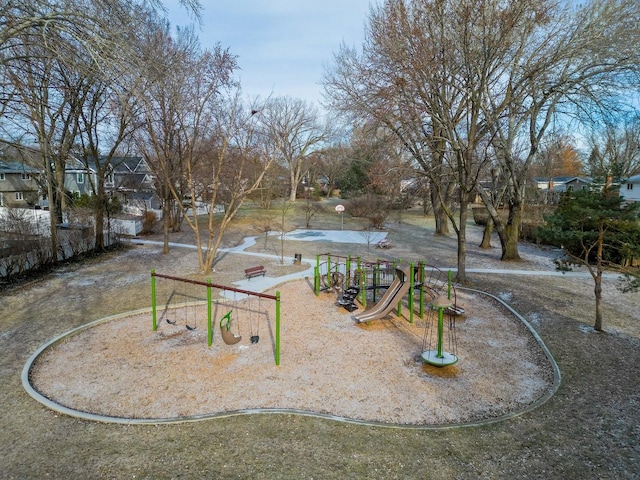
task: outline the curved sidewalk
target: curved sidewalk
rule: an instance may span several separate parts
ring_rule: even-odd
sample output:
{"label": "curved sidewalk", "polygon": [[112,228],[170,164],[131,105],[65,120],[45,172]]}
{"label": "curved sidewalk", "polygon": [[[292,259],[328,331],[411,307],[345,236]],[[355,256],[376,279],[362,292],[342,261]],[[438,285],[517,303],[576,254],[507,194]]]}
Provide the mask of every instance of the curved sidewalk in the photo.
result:
{"label": "curved sidewalk", "polygon": [[[245,279],[232,282],[240,288],[258,292],[262,292],[290,280],[303,279],[314,275],[315,259],[302,258],[302,262],[310,265],[308,269],[279,277],[255,277],[251,280]],[[505,275],[571,277],[580,278],[589,278],[592,276],[587,272],[565,272],[554,270],[493,269],[481,268],[467,268],[466,273],[485,273]],[[275,260],[280,260],[282,256],[271,254],[245,251],[256,243],[257,236],[249,236],[244,238],[242,243],[234,247],[218,249],[222,253],[231,253]],[[290,239],[308,241],[327,241],[326,231],[314,230],[297,230],[286,234]],[[330,231],[332,241],[343,243],[366,243],[366,239],[357,231]],[[164,245],[164,242],[136,238],[129,241],[133,243],[149,245]],[[169,242],[169,247],[197,249],[197,245]],[[442,267],[441,270],[457,272],[457,267]],[[604,278],[620,278],[620,274],[605,274]],[[381,233],[383,239],[386,233]]]}

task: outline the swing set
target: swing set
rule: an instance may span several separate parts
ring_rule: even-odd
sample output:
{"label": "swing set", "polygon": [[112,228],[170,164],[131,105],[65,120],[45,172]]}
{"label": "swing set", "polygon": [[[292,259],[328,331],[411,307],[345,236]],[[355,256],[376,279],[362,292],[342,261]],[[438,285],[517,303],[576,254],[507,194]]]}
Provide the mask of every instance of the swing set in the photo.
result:
{"label": "swing set", "polygon": [[[212,284],[210,279],[204,282],[178,277],[160,274],[151,270],[151,286],[153,331],[157,331],[158,325],[157,298],[157,288],[156,279],[167,279],[184,285],[189,284],[193,286],[205,286],[207,291],[206,301],[195,302],[193,301],[189,304],[194,307],[198,304],[206,304],[207,310],[207,330],[208,346],[211,347],[213,342],[213,309],[212,292],[213,288],[234,293],[234,308],[230,308],[228,312],[220,319],[219,325],[223,341],[228,345],[233,345],[241,341],[242,336],[231,331],[234,322],[233,309],[239,310],[236,299],[237,294],[246,295],[249,299],[258,297],[258,308],[261,308],[261,298],[275,301],[275,364],[280,365],[280,291],[272,295],[240,289],[228,286]],[[259,319],[255,322],[256,328],[254,333],[254,322],[251,314],[252,310],[248,308],[251,333],[250,338],[252,345],[259,342]],[[194,308],[194,318],[190,324],[185,313],[184,320],[186,328],[191,331],[196,330],[197,326],[196,314]],[[165,321],[173,325],[177,325],[177,320],[166,317]],[[175,289],[169,297],[169,302],[175,294]],[[192,300],[197,297],[185,295]],[[258,311],[257,315],[262,314]]]}

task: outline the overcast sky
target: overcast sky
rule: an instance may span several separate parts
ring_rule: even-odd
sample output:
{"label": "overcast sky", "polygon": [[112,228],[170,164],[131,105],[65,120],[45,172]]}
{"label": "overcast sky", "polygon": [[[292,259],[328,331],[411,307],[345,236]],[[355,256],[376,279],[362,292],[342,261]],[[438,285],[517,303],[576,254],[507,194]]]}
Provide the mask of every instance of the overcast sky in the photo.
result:
{"label": "overcast sky", "polygon": [[[321,98],[322,87],[319,85],[325,66],[332,64],[333,54],[337,52],[342,42],[352,46],[361,47],[370,0],[201,0],[204,7],[202,28],[198,31],[203,48],[207,48],[219,42],[237,56],[240,69],[238,73],[244,94],[252,98],[259,95],[263,99],[269,96],[289,96],[317,103]],[[169,11],[169,19],[174,26],[183,26],[192,23],[185,11],[178,6],[178,0],[167,0],[163,2]]]}

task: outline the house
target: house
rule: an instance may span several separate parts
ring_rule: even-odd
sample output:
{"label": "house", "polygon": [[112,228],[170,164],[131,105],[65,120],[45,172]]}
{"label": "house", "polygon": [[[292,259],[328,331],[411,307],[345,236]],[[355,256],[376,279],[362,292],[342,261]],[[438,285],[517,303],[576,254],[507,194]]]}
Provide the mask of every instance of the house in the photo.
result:
{"label": "house", "polygon": [[632,201],[636,202],[640,201],[640,175],[635,175],[622,182],[620,188],[620,195],[624,200],[628,202]]}
{"label": "house", "polygon": [[[158,208],[160,203],[155,193],[154,178],[148,165],[144,159],[137,157],[111,157],[104,185],[106,193],[118,196],[124,205],[134,203],[140,207],[152,209]],[[93,195],[94,187],[97,183],[99,167],[107,162],[107,157],[101,155],[97,160],[91,156],[86,162],[78,159],[72,159],[68,164],[65,170],[65,190],[77,195]],[[141,201],[143,205],[138,205]]]}
{"label": "house", "polygon": [[557,203],[561,194],[568,191],[573,191],[585,189],[592,185],[593,180],[589,177],[573,176],[562,176],[558,177],[536,177],[534,180],[538,190],[542,193],[544,202],[553,204]]}
{"label": "house", "polygon": [[0,206],[24,208],[32,208],[37,204],[39,197],[39,188],[37,180],[40,173],[37,169],[32,168],[21,162],[0,160]]}

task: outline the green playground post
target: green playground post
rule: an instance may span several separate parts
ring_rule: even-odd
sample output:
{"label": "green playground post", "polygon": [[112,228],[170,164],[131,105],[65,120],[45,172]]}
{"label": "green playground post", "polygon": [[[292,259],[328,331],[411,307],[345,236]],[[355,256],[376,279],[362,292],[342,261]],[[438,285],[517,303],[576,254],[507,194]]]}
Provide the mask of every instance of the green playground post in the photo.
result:
{"label": "green playground post", "polygon": [[345,284],[348,288],[352,282],[351,281],[351,259],[350,254],[348,254],[346,260],[346,267]]}
{"label": "green playground post", "polygon": [[276,318],[275,323],[276,321],[275,344],[276,342],[275,349],[275,360],[276,366],[280,366],[280,291],[276,291]]}
{"label": "green playground post", "polygon": [[419,309],[419,315],[422,320],[424,317],[424,304],[425,296],[424,289],[425,267],[424,262],[420,261],[419,264],[419,279],[420,287],[419,304],[420,302]]}
{"label": "green playground post", "polygon": [[414,322],[414,291],[415,279],[414,281],[415,274],[414,265],[411,261],[409,265],[410,279],[409,294],[408,298],[409,312],[409,322],[412,323]]}
{"label": "green playground post", "polygon": [[[402,306],[402,300],[401,298],[398,302],[397,307],[397,316],[400,317],[402,313],[401,314]],[[398,265],[399,265],[401,261],[400,259]],[[395,265],[394,267],[394,272],[395,270]]]}
{"label": "green playground post", "polygon": [[443,332],[444,328],[443,315],[444,308],[440,306],[438,308],[438,328],[437,337],[438,335],[437,342],[437,358],[443,358]]}
{"label": "green playground post", "polygon": [[451,270],[448,270],[448,295],[447,297],[450,301],[451,299],[451,292],[452,278],[452,274]]}
{"label": "green playground post", "polygon": [[365,273],[361,267],[360,269],[360,258],[358,262],[359,266],[359,274],[360,278],[359,280],[360,288],[361,302],[363,306],[363,309],[366,308],[366,271]]}
{"label": "green playground post", "polygon": [[319,296],[320,290],[320,281],[319,266],[316,265],[314,268],[314,292],[316,296]]}
{"label": "green playground post", "polygon": [[379,272],[378,270],[379,266],[376,262],[376,264],[373,264],[372,280],[373,290],[373,302],[377,302],[377,286],[379,283]]}
{"label": "green playground post", "polygon": [[207,322],[208,328],[207,333],[208,331],[208,346],[211,347],[213,340],[213,332],[212,309],[212,293],[211,280],[210,277],[207,281],[207,312],[208,318]]}
{"label": "green playground post", "polygon": [[155,269],[151,269],[151,285],[152,307],[152,315],[153,327],[153,331],[157,331],[157,320],[156,297],[156,290],[155,273]]}

